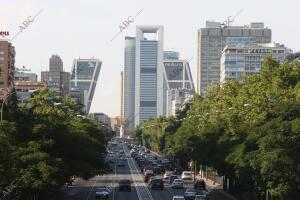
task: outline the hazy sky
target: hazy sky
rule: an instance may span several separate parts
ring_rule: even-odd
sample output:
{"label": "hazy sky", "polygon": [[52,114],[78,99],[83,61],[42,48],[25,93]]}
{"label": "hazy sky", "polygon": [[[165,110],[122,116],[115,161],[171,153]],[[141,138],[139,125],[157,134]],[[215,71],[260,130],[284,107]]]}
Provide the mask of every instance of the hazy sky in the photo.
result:
{"label": "hazy sky", "polygon": [[[74,58],[90,58],[94,57],[100,59],[103,63],[91,109],[92,112],[104,112],[112,116],[119,115],[120,109],[120,72],[123,68],[124,58],[124,36],[135,36],[135,25],[164,25],[164,50],[179,50],[181,59],[189,59],[193,57],[190,63],[194,81],[196,80],[196,61],[197,29],[204,27],[206,20],[224,21],[229,16],[234,16],[240,9],[244,8],[243,12],[235,19],[234,25],[243,25],[252,22],[262,22],[273,31],[272,37],[274,42],[282,43],[295,51],[300,50],[300,28],[299,24],[300,14],[299,10],[300,4],[299,0],[249,0],[245,1],[237,0],[148,0],[47,0],[0,0],[0,31],[9,31],[11,36],[17,33],[22,22],[30,16],[35,16],[42,8],[43,10],[28,27],[13,40],[13,44],[16,48],[16,66],[20,67],[24,65],[40,76],[40,71],[48,69],[49,59],[53,53],[60,55],[64,63],[65,70],[70,71]],[[135,19],[132,24],[111,42],[115,34],[119,32],[119,26],[130,16],[134,16],[140,9],[144,9]]]}

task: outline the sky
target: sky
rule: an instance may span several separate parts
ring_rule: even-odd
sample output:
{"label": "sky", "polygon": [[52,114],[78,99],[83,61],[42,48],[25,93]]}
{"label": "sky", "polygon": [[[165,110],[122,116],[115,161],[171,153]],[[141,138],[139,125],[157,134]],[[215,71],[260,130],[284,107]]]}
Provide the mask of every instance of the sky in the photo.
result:
{"label": "sky", "polygon": [[[287,0],[283,1],[277,0],[225,0],[137,0],[0,0],[0,31],[9,31],[11,38],[20,31],[23,22],[38,14],[31,23],[11,41],[16,49],[16,67],[25,66],[40,76],[40,71],[48,69],[50,55],[57,54],[62,58],[65,71],[71,71],[73,59],[80,58],[98,58],[103,62],[90,112],[103,112],[111,116],[120,116],[120,73],[124,65],[124,36],[135,36],[135,25],[164,25],[164,50],[172,50],[180,52],[181,59],[191,60],[190,64],[194,82],[196,78],[197,38],[197,30],[205,26],[206,20],[225,21],[228,16],[233,16],[242,9],[244,10],[236,18],[232,25],[244,25],[253,22],[264,22],[266,26],[272,29],[272,38],[273,42],[281,43],[295,51],[300,51],[300,29],[299,22],[300,14],[299,10],[300,4],[299,0]],[[129,26],[125,29],[112,41],[111,40],[120,30],[119,26],[130,16],[134,16],[140,11],[140,13]]]}

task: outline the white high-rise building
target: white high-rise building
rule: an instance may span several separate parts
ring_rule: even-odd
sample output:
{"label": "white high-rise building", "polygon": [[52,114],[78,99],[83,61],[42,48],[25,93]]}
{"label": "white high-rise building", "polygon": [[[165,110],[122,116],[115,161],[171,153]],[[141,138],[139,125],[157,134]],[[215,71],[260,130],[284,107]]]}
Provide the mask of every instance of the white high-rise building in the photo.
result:
{"label": "white high-rise building", "polygon": [[224,49],[222,53],[220,69],[220,83],[222,84],[228,80],[238,80],[243,81],[245,76],[248,75],[258,74],[262,68],[264,59],[267,55],[271,55],[280,62],[284,61],[287,55],[291,53],[291,50],[287,48],[282,45],[275,43],[259,43],[255,44],[235,44],[227,45]]}
{"label": "white high-rise building", "polygon": [[163,26],[137,26],[136,29],[135,61],[135,127],[141,122],[149,119],[158,117],[163,114]]}
{"label": "white high-rise building", "polygon": [[80,96],[83,96],[83,102],[80,102],[84,105],[83,111],[87,113],[89,113],[90,108],[95,90],[102,63],[100,60],[96,59],[75,59],[73,63],[71,78],[71,92],[72,94],[72,90],[81,92]]}

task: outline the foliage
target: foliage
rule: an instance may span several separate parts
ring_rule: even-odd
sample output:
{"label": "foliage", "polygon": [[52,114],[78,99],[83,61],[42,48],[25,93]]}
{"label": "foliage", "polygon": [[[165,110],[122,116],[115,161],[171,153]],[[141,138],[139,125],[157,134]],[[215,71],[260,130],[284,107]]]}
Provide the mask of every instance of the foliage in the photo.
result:
{"label": "foliage", "polygon": [[216,84],[211,86],[204,98],[195,95],[193,105],[186,111],[186,115],[173,118],[164,118],[152,119],[139,126],[145,144],[156,150],[162,136],[165,141],[164,149],[158,149],[170,156],[184,161],[197,160],[198,163],[212,167],[220,174],[235,182],[235,189],[239,191],[246,190],[264,195],[267,191],[274,197],[281,199],[289,199],[296,191],[300,173],[300,165],[299,161],[300,145],[296,140],[300,133],[300,68],[298,62],[288,63],[289,62],[279,63],[273,57],[266,57],[260,74],[245,77],[243,82],[231,80],[220,86]]}
{"label": "foliage", "polygon": [[[33,97],[28,106],[23,105],[11,113],[5,112],[4,119],[0,124],[0,190],[5,192],[1,195],[7,194],[5,199],[51,199],[55,198],[65,184],[72,181],[72,177],[82,177],[86,179],[90,178],[95,175],[103,173],[104,165],[103,157],[105,152],[105,147],[109,131],[89,119],[76,118],[78,112],[80,112],[80,106],[72,102],[69,97],[64,98],[55,96],[50,90],[42,90]],[[8,188],[14,182],[14,187]]]}

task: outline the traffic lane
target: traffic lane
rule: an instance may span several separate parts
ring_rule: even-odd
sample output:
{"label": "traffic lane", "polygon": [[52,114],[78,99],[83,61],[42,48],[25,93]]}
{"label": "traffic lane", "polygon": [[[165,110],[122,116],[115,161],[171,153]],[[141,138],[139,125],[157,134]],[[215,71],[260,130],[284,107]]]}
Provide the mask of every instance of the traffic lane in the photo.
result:
{"label": "traffic lane", "polygon": [[118,184],[118,182],[115,184],[114,191],[114,198],[111,199],[116,200],[138,200],[138,198],[136,190],[133,183],[132,177],[129,166],[128,165],[128,161],[125,167],[117,167],[117,173],[116,173],[118,181],[120,180],[123,179],[129,179],[132,183],[131,188],[131,192],[127,192],[119,191]]}

